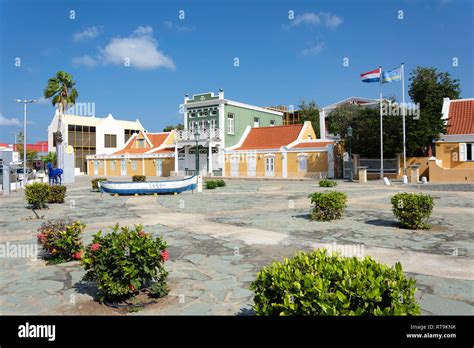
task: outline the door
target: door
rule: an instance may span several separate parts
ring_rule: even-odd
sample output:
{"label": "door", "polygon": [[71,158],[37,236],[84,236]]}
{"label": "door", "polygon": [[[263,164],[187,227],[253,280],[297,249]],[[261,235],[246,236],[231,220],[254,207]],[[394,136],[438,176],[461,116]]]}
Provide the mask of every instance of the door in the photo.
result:
{"label": "door", "polygon": [[160,177],[163,176],[163,160],[159,159],[157,159],[156,162],[156,175]]}
{"label": "door", "polygon": [[232,156],[231,159],[231,176],[238,176],[239,170],[239,162],[240,156]]}
{"label": "door", "polygon": [[256,156],[249,156],[247,157],[248,163],[248,171],[247,175],[250,177],[251,176],[256,176]]}
{"label": "door", "polygon": [[266,163],[265,170],[265,176],[274,176],[274,164],[275,158],[273,157],[266,157],[265,162]]}
{"label": "door", "polygon": [[126,161],[127,160],[123,159],[121,161],[121,174],[122,176],[126,176],[127,174],[126,165]]}
{"label": "door", "polygon": [[98,174],[99,165],[98,160],[94,160],[94,175],[97,176]]}

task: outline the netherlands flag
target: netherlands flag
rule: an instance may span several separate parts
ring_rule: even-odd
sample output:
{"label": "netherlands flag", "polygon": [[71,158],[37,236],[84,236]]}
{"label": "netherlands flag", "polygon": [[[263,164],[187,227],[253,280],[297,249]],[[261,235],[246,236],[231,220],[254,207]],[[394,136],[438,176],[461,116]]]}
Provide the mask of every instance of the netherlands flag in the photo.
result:
{"label": "netherlands flag", "polygon": [[379,68],[372,71],[360,74],[363,83],[364,82],[369,83],[376,82],[380,82],[381,69]]}

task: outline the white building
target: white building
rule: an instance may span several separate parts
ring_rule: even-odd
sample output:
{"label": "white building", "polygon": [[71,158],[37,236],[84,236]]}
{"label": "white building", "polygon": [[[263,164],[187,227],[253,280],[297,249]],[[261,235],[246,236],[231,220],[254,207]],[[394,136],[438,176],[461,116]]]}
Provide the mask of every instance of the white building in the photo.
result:
{"label": "white building", "polygon": [[110,114],[106,117],[102,118],[91,116],[82,116],[67,114],[60,115],[57,111],[48,128],[48,151],[52,152],[56,152],[54,134],[60,126],[64,146],[70,145],[74,148],[76,172],[86,173],[87,169],[87,165],[86,156],[97,154],[111,154],[122,148],[133,133],[145,130],[138,119],[135,121],[117,120]]}

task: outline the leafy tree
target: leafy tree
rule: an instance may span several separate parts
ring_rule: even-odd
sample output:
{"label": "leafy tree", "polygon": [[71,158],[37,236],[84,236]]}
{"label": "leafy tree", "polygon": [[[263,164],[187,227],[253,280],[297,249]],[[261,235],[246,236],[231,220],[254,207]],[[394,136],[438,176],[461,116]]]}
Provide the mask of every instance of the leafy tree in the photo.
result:
{"label": "leafy tree", "polygon": [[305,100],[301,100],[298,106],[299,110],[299,119],[300,123],[304,123],[306,121],[310,121],[316,134],[318,138],[321,138],[320,134],[319,117],[319,110],[316,104],[313,99],[307,104]]}
{"label": "leafy tree", "polygon": [[184,125],[180,123],[178,125],[174,126],[169,125],[164,128],[163,131],[164,132],[170,132],[172,130],[182,130],[184,129]]}
{"label": "leafy tree", "polygon": [[[31,150],[30,151],[27,147],[26,156],[26,161],[27,166],[32,166],[33,160],[37,158],[37,151]],[[24,149],[23,145],[18,144],[16,148],[19,154],[19,158],[23,159],[24,153],[23,149]]]}
{"label": "leafy tree", "polygon": [[460,95],[460,87],[459,80],[451,78],[449,72],[438,72],[436,68],[430,67],[418,67],[410,73],[410,84],[408,93],[414,103],[419,103],[420,111],[420,118],[416,120],[410,117],[406,117],[407,135],[407,154],[427,156],[428,152],[428,148],[432,145],[432,141],[438,139],[440,134],[446,132],[442,114],[443,98],[458,99]]}
{"label": "leafy tree", "polygon": [[50,162],[54,165],[52,166],[56,166],[56,153],[54,152],[48,152],[48,154],[42,157],[42,161],[46,164]]}

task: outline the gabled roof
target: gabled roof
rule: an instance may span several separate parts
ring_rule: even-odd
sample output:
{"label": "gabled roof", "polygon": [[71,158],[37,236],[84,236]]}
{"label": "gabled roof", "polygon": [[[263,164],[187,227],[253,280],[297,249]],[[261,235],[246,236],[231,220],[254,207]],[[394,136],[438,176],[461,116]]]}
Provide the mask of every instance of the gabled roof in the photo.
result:
{"label": "gabled roof", "polygon": [[144,138],[152,147],[137,148],[134,146],[138,135],[137,133],[134,133],[127,142],[122,149],[121,149],[113,154],[136,154],[153,153],[157,150],[167,147],[164,144],[167,138],[170,136],[171,132],[154,133],[150,133],[140,132],[143,134]]}
{"label": "gabled roof", "polygon": [[447,128],[446,135],[459,135],[474,134],[474,99],[461,99],[457,100],[444,100],[449,103],[448,110],[448,115]]}
{"label": "gabled roof", "polygon": [[300,133],[303,128],[303,124],[293,124],[295,125],[274,126],[251,128],[248,134],[240,146],[233,150],[247,150],[270,149],[277,149],[283,146],[286,146],[297,140]]}

